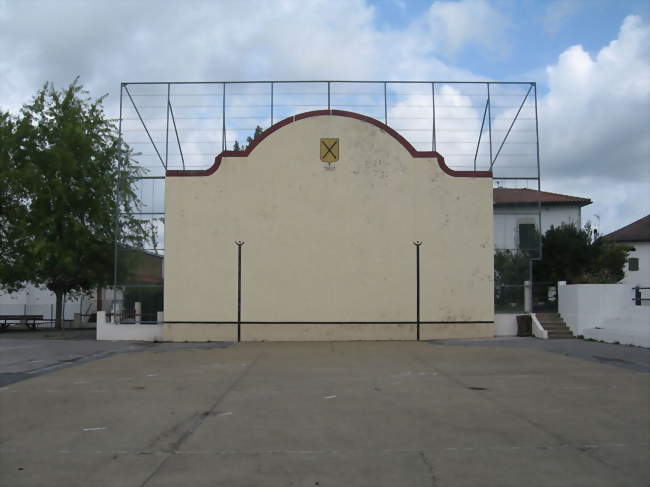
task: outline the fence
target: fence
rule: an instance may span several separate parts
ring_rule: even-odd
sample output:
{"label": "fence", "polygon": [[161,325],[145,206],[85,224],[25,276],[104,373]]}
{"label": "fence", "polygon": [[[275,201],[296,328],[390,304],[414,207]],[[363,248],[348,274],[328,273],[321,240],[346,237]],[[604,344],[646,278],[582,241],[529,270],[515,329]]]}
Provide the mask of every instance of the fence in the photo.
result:
{"label": "fence", "polygon": [[523,283],[521,284],[509,284],[495,285],[495,294],[494,298],[495,308],[495,312],[500,313],[520,313],[525,311],[525,287]]}
{"label": "fence", "polygon": [[644,305],[650,305],[650,287],[643,287],[637,286],[633,288],[634,292],[634,301],[635,305],[639,306]]}
{"label": "fence", "polygon": [[[120,93],[120,132],[123,139],[134,151],[136,162],[149,173],[136,180],[136,190],[142,202],[141,208],[129,215],[146,222],[152,229],[153,236],[144,249],[150,255],[164,256],[164,214],[165,171],[172,169],[179,170],[204,169],[211,166],[216,155],[225,150],[245,147],[260,129],[265,129],[282,119],[304,112],[319,110],[345,110],[367,115],[385,123],[398,132],[417,150],[438,152],[443,155],[448,166],[457,170],[491,170],[500,186],[530,186],[538,190],[540,182],[536,83],[530,82],[369,81],[350,81],[323,80],[319,81],[191,82],[122,82]],[[116,247],[116,267],[114,287],[127,290],[129,286],[147,284],[141,280],[134,283],[123,270],[136,264],[123,262],[132,258],[132,250]],[[512,310],[522,307],[523,295],[519,280],[516,287],[495,290],[496,307]],[[150,296],[140,285],[135,300],[145,304]],[[116,240],[119,241],[120,224],[116,224]]]}

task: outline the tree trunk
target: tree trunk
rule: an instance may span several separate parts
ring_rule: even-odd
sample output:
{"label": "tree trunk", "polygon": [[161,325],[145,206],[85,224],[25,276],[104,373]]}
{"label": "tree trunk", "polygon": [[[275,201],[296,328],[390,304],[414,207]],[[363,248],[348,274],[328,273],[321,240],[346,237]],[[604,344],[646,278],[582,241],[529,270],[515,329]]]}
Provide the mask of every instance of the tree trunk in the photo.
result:
{"label": "tree trunk", "polygon": [[56,298],[56,307],[55,324],[55,328],[59,330],[63,329],[62,328],[63,314],[63,301],[64,293],[59,291],[55,292]]}

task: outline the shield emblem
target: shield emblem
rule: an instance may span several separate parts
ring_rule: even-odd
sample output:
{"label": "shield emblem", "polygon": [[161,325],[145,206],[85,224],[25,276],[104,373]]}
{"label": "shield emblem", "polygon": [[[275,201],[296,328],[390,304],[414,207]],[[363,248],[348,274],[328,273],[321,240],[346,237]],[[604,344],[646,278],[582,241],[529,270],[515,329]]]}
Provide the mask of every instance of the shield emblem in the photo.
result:
{"label": "shield emblem", "polygon": [[329,164],[339,161],[339,138],[320,138],[320,160]]}

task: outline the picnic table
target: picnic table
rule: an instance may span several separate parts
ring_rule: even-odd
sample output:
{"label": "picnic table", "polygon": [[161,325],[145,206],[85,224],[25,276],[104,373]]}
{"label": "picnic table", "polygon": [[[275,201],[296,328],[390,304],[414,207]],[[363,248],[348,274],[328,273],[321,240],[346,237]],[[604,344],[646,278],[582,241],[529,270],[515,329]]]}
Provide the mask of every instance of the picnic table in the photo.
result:
{"label": "picnic table", "polygon": [[13,324],[25,324],[28,328],[35,329],[37,322],[43,322],[43,315],[0,315],[0,329],[4,330]]}

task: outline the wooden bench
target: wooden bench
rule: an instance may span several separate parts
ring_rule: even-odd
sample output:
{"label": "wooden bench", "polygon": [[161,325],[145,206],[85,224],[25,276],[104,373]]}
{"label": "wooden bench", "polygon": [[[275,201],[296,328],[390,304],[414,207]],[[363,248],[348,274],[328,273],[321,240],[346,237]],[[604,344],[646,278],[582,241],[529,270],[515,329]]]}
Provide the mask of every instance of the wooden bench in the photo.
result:
{"label": "wooden bench", "polygon": [[0,315],[0,329],[4,329],[8,328],[12,324],[25,324],[28,328],[35,329],[37,322],[43,322],[43,315]]}

